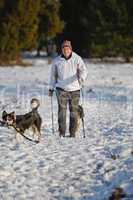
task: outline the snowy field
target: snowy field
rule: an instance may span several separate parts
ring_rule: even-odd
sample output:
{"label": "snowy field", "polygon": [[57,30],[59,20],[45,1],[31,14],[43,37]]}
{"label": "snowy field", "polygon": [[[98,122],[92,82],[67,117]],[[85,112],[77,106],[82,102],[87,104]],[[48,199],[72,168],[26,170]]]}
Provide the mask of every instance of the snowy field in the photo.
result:
{"label": "snowy field", "polygon": [[84,98],[80,100],[83,103],[85,111],[85,122],[86,138],[83,138],[82,127],[80,128],[80,138],[59,138],[57,128],[57,104],[55,94],[53,98],[54,108],[54,117],[55,135],[52,134],[51,125],[51,102],[48,96],[48,83],[50,66],[46,60],[38,59],[32,59],[33,67],[0,67],[0,113],[4,110],[9,112],[14,111],[18,114],[24,114],[30,110],[30,101],[32,97],[36,97],[40,100],[41,104],[39,112],[43,120],[42,131],[42,138],[41,143],[35,144],[21,137],[15,138],[15,132],[12,128],[0,127],[0,200],[92,200],[107,200],[111,199],[112,192],[117,188],[121,188],[124,192],[120,199],[125,200],[133,200],[133,64],[94,64],[86,62],[88,70],[88,76],[83,90]]}

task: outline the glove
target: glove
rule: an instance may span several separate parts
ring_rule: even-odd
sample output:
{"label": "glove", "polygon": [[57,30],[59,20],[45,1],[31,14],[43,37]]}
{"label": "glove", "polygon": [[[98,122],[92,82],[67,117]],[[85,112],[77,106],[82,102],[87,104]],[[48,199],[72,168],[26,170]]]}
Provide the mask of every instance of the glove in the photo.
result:
{"label": "glove", "polygon": [[49,90],[49,95],[50,97],[54,95],[53,94],[54,90],[50,89]]}

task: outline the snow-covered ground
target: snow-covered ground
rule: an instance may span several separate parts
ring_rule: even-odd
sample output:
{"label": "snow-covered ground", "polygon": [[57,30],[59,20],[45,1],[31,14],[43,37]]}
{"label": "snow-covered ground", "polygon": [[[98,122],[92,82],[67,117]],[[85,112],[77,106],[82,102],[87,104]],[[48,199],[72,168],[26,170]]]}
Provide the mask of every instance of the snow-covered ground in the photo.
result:
{"label": "snow-covered ground", "polygon": [[82,138],[82,126],[79,138],[59,138],[58,134],[57,115],[57,105],[56,96],[53,97],[54,109],[54,117],[55,135],[52,134],[51,125],[51,102],[48,96],[48,88],[49,72],[50,66],[46,60],[40,59],[32,59],[33,67],[0,67],[0,113],[4,110],[9,111],[16,111],[17,114],[24,114],[30,110],[30,101],[32,97],[38,97],[41,103],[39,110],[43,120],[42,131],[42,138],[41,143],[35,144],[20,137],[16,140],[14,130],[4,127],[0,127],[0,199],[3,200],[91,200],[108,200],[115,188],[122,188],[127,197],[121,199],[129,200],[133,200],[133,121],[133,64],[98,64],[86,63],[88,70],[88,77],[83,92],[85,97],[80,101],[83,103],[85,112],[85,122],[86,138]]}

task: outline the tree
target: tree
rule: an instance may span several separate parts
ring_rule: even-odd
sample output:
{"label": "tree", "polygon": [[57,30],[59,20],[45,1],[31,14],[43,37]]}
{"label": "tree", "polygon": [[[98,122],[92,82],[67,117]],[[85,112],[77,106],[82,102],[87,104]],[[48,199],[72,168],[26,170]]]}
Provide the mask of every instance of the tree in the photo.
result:
{"label": "tree", "polygon": [[121,55],[123,56],[132,55],[133,49],[130,44],[132,44],[133,36],[133,17],[132,13],[133,7],[133,2],[129,0],[124,1],[118,0],[87,0],[89,1],[83,0],[78,1],[74,0],[69,1],[67,0],[61,0],[61,14],[62,18],[65,22],[66,25],[62,35],[61,36],[62,39],[66,38],[71,39],[75,50],[79,53],[84,56],[96,56],[100,57],[107,56],[116,56]]}
{"label": "tree", "polygon": [[96,9],[97,7],[95,14],[98,20],[96,21],[98,21],[95,32],[92,33],[93,45],[93,47],[91,44],[91,52],[94,56],[97,55],[97,49],[99,48],[101,49],[101,53],[100,56],[114,56],[119,55],[122,51],[121,46],[123,45],[120,45],[126,41],[125,39],[128,37],[127,31],[128,17],[127,7],[126,9],[125,3],[118,0],[105,0],[101,3],[96,5]]}
{"label": "tree", "polygon": [[39,20],[38,37],[38,55],[39,53],[39,52],[45,44],[45,46],[47,46],[50,40],[51,43],[51,41],[57,34],[61,33],[64,27],[64,22],[61,20],[60,15],[60,4],[59,0],[41,0],[41,8],[39,14]]}
{"label": "tree", "polygon": [[0,63],[11,61],[9,60],[18,60],[20,57],[21,51],[28,50],[32,50],[30,49],[36,48],[40,49],[47,41],[53,38],[62,31],[64,24],[59,15],[60,5],[59,0],[35,0],[37,1],[29,0],[0,0],[0,28],[1,26],[0,33]]}
{"label": "tree", "polygon": [[1,63],[6,62],[4,61],[8,62],[11,60],[17,60],[20,56],[21,51],[24,49],[31,49],[36,46],[36,42],[38,25],[38,15],[40,7],[40,0],[36,1],[30,0],[11,0],[13,1],[8,0],[4,0],[2,5],[0,8],[2,12],[1,16],[0,27],[1,25],[0,36],[0,59]]}
{"label": "tree", "polygon": [[90,0],[87,1],[83,0],[77,0],[79,1],[73,0],[70,1],[66,0],[61,0],[61,16],[62,18],[65,22],[65,27],[63,32],[64,33],[60,35],[60,42],[65,39],[67,39],[72,40],[72,44],[74,49],[79,53],[81,54],[85,54],[87,53],[83,51],[87,51],[87,47],[89,43],[89,39],[90,33],[89,29],[91,28],[89,24],[91,22],[88,19],[90,11],[89,6]]}

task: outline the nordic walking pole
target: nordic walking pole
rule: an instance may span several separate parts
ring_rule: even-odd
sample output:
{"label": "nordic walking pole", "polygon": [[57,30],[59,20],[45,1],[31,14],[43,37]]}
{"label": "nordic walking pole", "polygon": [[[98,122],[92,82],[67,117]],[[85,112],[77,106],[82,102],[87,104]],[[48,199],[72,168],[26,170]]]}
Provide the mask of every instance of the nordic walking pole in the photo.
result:
{"label": "nordic walking pole", "polygon": [[82,118],[82,122],[83,130],[83,138],[85,138],[86,137],[85,132],[84,122],[84,118]]}
{"label": "nordic walking pole", "polygon": [[53,106],[53,96],[51,96],[51,113],[52,125],[52,132],[54,135],[54,119]]}
{"label": "nordic walking pole", "polygon": [[83,106],[84,101],[83,103],[84,99],[83,86],[83,84],[81,84],[79,76],[80,72],[79,67],[79,65],[77,65],[77,77],[79,84],[81,87],[80,91],[82,98],[82,103],[83,113],[82,120],[83,134],[83,138],[87,137],[86,136],[85,132],[84,119],[84,104]]}
{"label": "nordic walking pole", "polygon": [[[84,120],[84,116],[83,114],[82,120],[83,134],[83,138],[87,137],[86,136],[85,131]],[[84,100],[83,87],[81,87],[81,91],[82,99],[83,113],[84,111],[83,100]]]}

